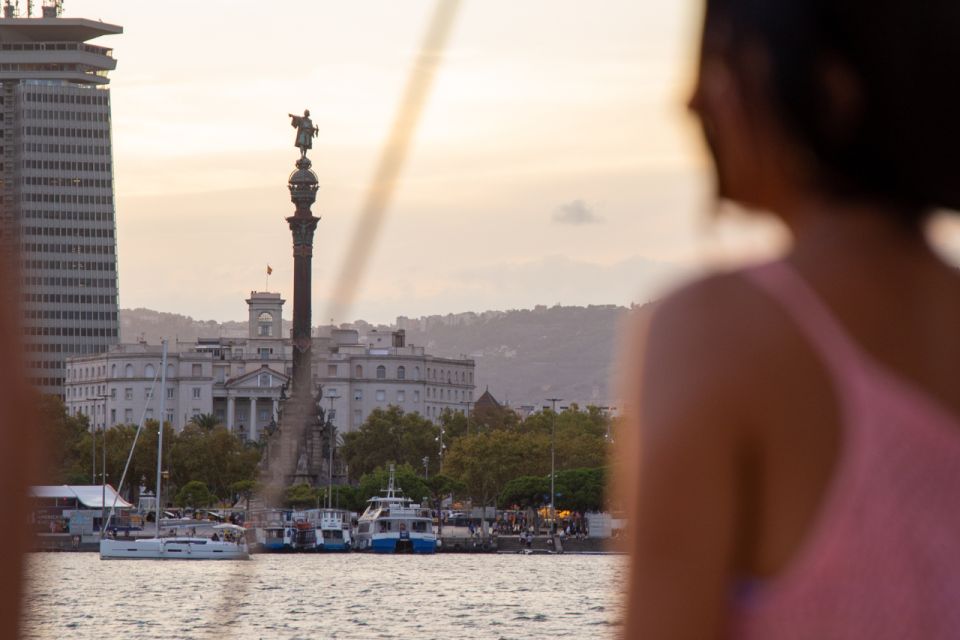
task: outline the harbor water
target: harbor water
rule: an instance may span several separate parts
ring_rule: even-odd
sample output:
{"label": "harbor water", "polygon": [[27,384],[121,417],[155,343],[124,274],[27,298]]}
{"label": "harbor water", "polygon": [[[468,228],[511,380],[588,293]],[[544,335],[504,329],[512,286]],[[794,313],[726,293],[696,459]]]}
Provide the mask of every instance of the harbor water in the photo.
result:
{"label": "harbor water", "polygon": [[481,555],[385,556],[362,554],[294,555],[259,555],[247,562],[157,561],[101,561],[96,553],[35,553],[29,559],[29,582],[26,595],[24,637],[41,639],[180,638],[487,638],[613,638],[617,631],[626,571],[623,556],[548,555]]}

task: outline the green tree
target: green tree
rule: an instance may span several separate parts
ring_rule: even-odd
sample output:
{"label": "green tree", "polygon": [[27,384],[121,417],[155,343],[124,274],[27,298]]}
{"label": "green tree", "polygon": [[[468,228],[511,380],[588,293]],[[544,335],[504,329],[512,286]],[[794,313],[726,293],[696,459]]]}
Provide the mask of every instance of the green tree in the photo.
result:
{"label": "green tree", "polygon": [[439,417],[439,422],[444,434],[444,444],[449,448],[455,440],[468,434],[472,430],[476,431],[472,426],[468,415],[445,408],[441,413]]}
{"label": "green tree", "polygon": [[[334,508],[344,509],[355,512],[362,512],[366,507],[365,498],[361,498],[359,488],[349,485],[334,485],[332,488],[333,498],[332,503]],[[327,493],[327,486],[325,485],[316,489],[321,501],[321,506],[326,505]]]}
{"label": "green tree", "polygon": [[584,469],[574,469],[558,472],[556,476],[555,485],[557,496],[556,504],[558,509],[564,509],[578,511],[599,511],[603,509],[604,503],[604,495],[607,479],[607,471],[605,467]]}
{"label": "green tree", "polygon": [[423,458],[427,456],[431,468],[437,468],[439,460],[439,428],[428,420],[417,413],[405,413],[397,407],[391,406],[386,409],[375,409],[361,427],[356,431],[344,434],[341,454],[355,477],[362,476],[391,463],[421,467]]}
{"label": "green tree", "polygon": [[202,482],[194,480],[184,485],[177,494],[175,500],[176,505],[183,507],[199,508],[208,506],[215,501],[215,497],[211,494],[206,485]]}
{"label": "green tree", "polygon": [[442,474],[437,474],[424,481],[432,497],[436,500],[450,495],[457,496],[464,495],[466,491],[466,486],[459,480],[448,475]]}
{"label": "green tree", "polygon": [[287,488],[284,495],[284,502],[287,507],[296,509],[316,507],[320,496],[317,491],[307,483],[300,483]]}
{"label": "green tree", "polygon": [[259,489],[257,481],[250,479],[244,479],[231,483],[230,488],[235,500],[241,500],[245,501],[247,510],[250,504],[250,499],[256,494]]}
{"label": "green tree", "polygon": [[41,482],[52,484],[85,484],[90,482],[91,472],[91,436],[89,432],[89,423],[85,415],[69,415],[61,398],[43,394],[39,399],[39,414],[42,449],[46,455],[47,463],[41,468],[39,478]]}
{"label": "green tree", "polygon": [[203,414],[199,414],[195,415],[190,419],[190,423],[200,428],[210,430],[211,430],[222,423],[211,413],[207,413]]}
{"label": "green tree", "polygon": [[203,481],[216,496],[231,496],[231,486],[236,482],[255,479],[261,451],[254,445],[246,443],[221,425],[210,429],[189,423],[181,433],[176,435],[169,444],[171,481],[177,486],[181,486],[193,480]]}
{"label": "green tree", "polygon": [[508,508],[514,505],[522,507],[538,507],[549,502],[549,476],[544,477],[536,476],[521,476],[513,479],[506,483],[499,496],[498,503],[501,508]]}
{"label": "green tree", "polygon": [[[477,503],[485,506],[493,504],[507,483],[515,477],[526,475],[540,475],[544,473],[544,459],[549,471],[549,443],[541,436],[506,430],[492,430],[460,438],[451,449],[445,461],[445,471],[464,484],[466,492]],[[544,457],[545,446],[548,453]]]}

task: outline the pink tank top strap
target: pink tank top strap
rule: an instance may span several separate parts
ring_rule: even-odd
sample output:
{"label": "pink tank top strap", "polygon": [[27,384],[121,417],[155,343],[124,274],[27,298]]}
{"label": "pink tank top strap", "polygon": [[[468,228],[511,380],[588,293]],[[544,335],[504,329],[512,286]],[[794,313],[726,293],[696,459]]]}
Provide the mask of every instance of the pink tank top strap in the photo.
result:
{"label": "pink tank top strap", "polygon": [[848,380],[861,372],[863,354],[815,291],[787,262],[781,260],[746,269],[743,273],[746,278],[782,307],[837,381]]}

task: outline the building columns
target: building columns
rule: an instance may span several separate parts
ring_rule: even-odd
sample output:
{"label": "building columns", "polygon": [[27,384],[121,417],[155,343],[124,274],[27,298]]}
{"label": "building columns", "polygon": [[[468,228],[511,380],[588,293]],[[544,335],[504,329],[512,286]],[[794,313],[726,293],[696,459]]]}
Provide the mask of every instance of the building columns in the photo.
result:
{"label": "building columns", "polygon": [[228,395],[227,400],[227,405],[226,426],[231,433],[234,432],[235,426],[235,397],[232,395]]}
{"label": "building columns", "polygon": [[256,411],[257,397],[250,397],[250,416],[249,424],[248,439],[255,442],[257,438],[257,415]]}

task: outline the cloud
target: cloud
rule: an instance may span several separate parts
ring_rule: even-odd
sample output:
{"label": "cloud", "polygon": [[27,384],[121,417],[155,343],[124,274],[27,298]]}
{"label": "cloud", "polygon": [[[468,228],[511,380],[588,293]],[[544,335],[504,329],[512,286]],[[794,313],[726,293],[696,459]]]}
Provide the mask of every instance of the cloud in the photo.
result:
{"label": "cloud", "polygon": [[553,216],[553,221],[562,224],[568,224],[577,226],[587,224],[597,224],[603,222],[603,219],[597,215],[582,199],[577,199],[559,206]]}

